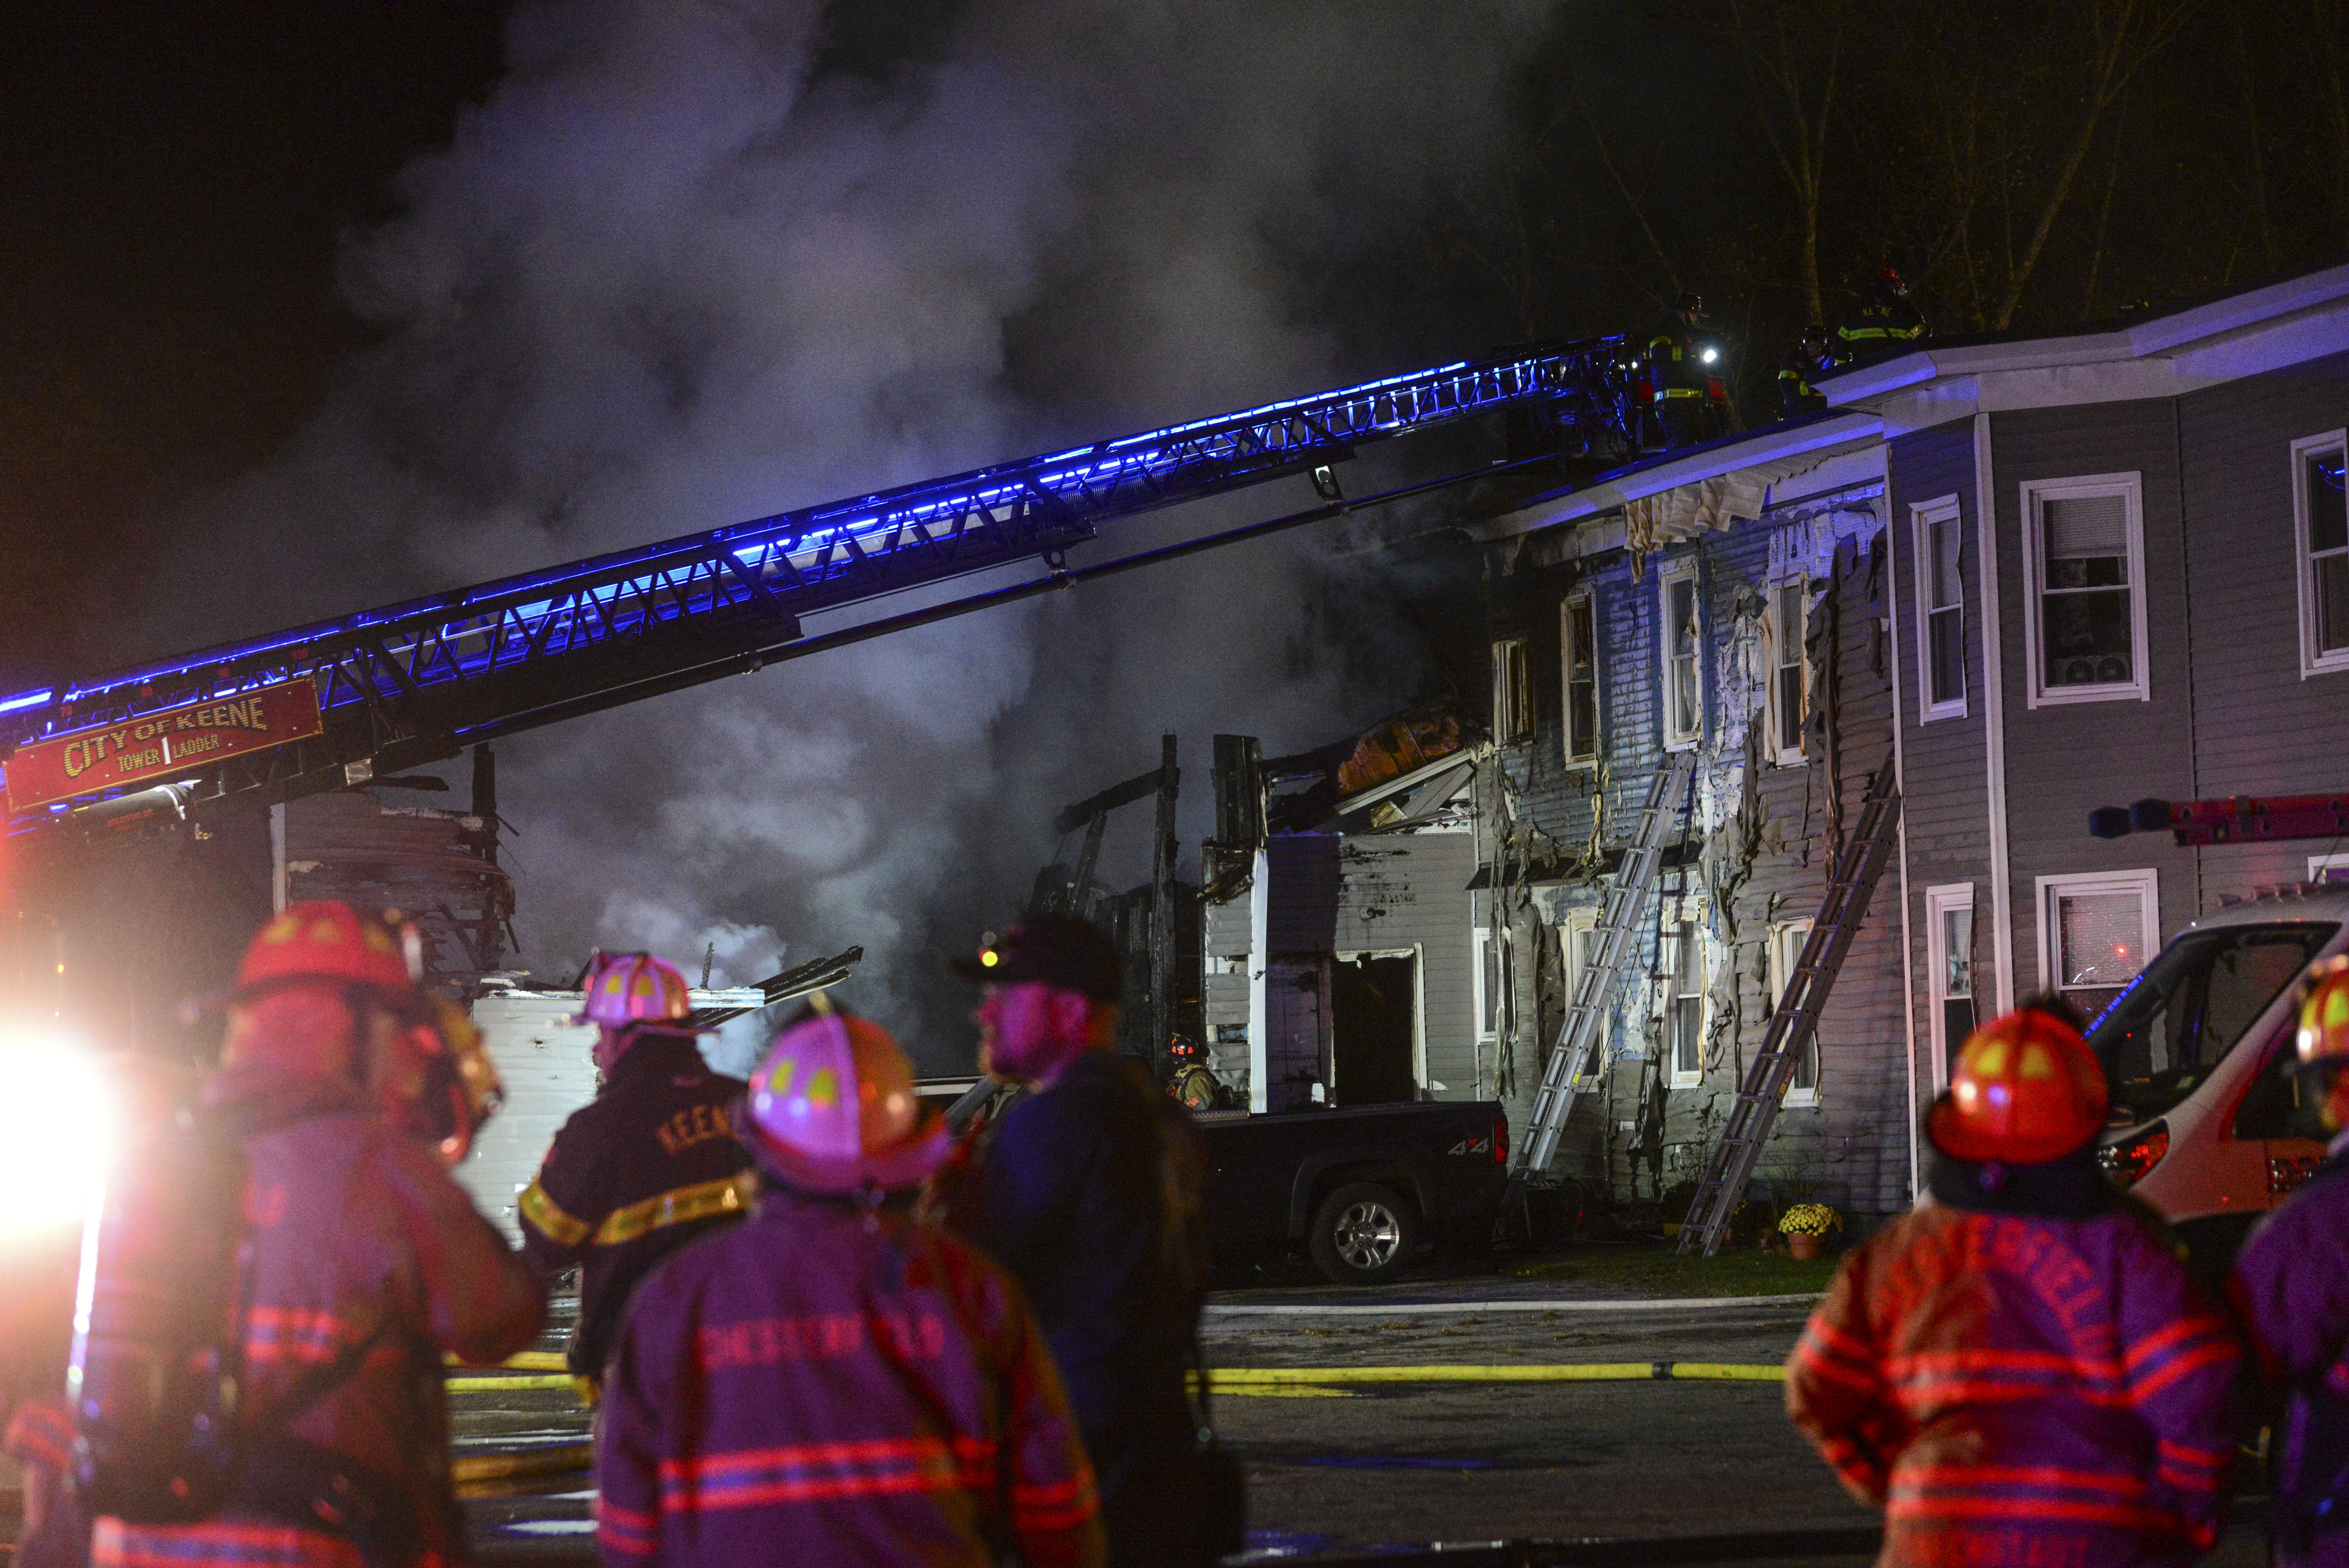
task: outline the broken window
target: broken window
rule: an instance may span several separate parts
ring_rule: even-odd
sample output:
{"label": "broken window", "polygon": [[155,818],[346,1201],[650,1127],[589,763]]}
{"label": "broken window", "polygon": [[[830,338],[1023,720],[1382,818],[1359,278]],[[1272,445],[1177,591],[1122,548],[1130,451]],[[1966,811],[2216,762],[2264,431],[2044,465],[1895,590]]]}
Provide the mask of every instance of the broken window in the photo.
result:
{"label": "broken window", "polygon": [[1565,698],[1565,755],[1569,763],[1595,761],[1599,748],[1599,703],[1594,602],[1587,595],[1567,600],[1563,609],[1562,639]]}
{"label": "broken window", "polygon": [[1702,655],[1697,586],[1692,562],[1660,573],[1660,601],[1663,623],[1660,639],[1663,659],[1664,731],[1666,746],[1688,745],[1696,739],[1702,725]]}
{"label": "broken window", "polygon": [[1933,885],[1925,890],[1928,927],[1929,986],[1936,1082],[1946,1083],[1948,1065],[1977,1024],[1971,970],[1974,921],[1972,883]]}
{"label": "broken window", "polygon": [[1692,1086],[1701,1080],[1702,1063],[1703,973],[1702,927],[1697,922],[1683,920],[1667,934],[1670,985],[1666,1015],[1668,1061],[1675,1087]]}
{"label": "broken window", "polygon": [[1775,760],[1783,764],[1801,763],[1806,680],[1805,645],[1809,593],[1807,580],[1796,579],[1770,589],[1769,624],[1773,669],[1768,698],[1771,743]]}
{"label": "broken window", "polygon": [[[1775,924],[1770,931],[1769,975],[1773,1009],[1783,1003],[1814,923],[1808,917]],[[1785,1102],[1791,1106],[1808,1106],[1816,1104],[1819,1073],[1817,1037],[1815,1029],[1796,1061]]]}
{"label": "broken window", "polygon": [[1958,505],[1954,499],[1916,515],[1915,540],[1918,571],[1922,717],[1926,720],[1965,714],[1967,691],[1963,661],[1963,598],[1961,565],[1961,530]]}
{"label": "broken window", "polygon": [[2033,704],[2146,696],[2142,551],[2137,513],[2137,480],[2132,476],[2033,488],[2029,500],[2033,536],[2026,559],[2034,577],[2033,598],[2039,646],[2033,666]]}
{"label": "broken window", "polygon": [[2294,445],[2297,531],[2302,562],[2300,589],[2302,632],[2302,674],[2308,675],[2349,668],[2349,495],[2344,495],[2344,445],[2342,432]]}
{"label": "broken window", "polygon": [[1534,727],[1527,639],[1520,637],[1494,642],[1492,646],[1494,738],[1501,742],[1516,741],[1530,735]]}

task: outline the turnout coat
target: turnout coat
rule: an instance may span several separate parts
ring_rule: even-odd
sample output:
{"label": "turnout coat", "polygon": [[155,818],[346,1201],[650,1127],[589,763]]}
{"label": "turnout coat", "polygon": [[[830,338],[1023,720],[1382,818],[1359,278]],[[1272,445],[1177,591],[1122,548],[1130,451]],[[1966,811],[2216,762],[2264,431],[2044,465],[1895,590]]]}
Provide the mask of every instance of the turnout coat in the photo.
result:
{"label": "turnout coat", "polygon": [[1103,1558],[1094,1480],[1050,1356],[1016,1284],[972,1247],[902,1214],[771,1189],[750,1222],[677,1253],[638,1285],[605,1385],[597,1467],[599,1539],[607,1563],[744,1568],[804,1564],[990,1568],[1012,1547],[1029,1568],[1098,1568]]}
{"label": "turnout coat", "polygon": [[[2306,1488],[2313,1501],[2324,1496],[2329,1482],[2349,1466],[2349,1430],[2340,1413],[2349,1407],[2349,1161],[2337,1140],[2331,1159],[2251,1234],[2239,1253],[2228,1290],[2249,1331],[2265,1379],[2287,1397],[2275,1433],[2279,1490],[2286,1496]],[[2279,1562],[2314,1568],[2349,1568],[2349,1521],[2315,1535],[2302,1548],[2279,1546]],[[2349,1511],[2349,1497],[2335,1496],[2328,1515]],[[2281,1523],[2287,1511],[2281,1499],[2274,1516]]]}
{"label": "turnout coat", "polygon": [[2230,1326],[2151,1226],[2113,1195],[2103,1212],[2071,1217],[1969,1211],[1932,1202],[1890,1223],[1851,1255],[1811,1319],[1787,1367],[1786,1408],[1857,1496],[1885,1510],[1884,1564],[2012,1564],[2064,1568],[2189,1562],[2215,1542],[2232,1450],[2222,1406],[2240,1357]]}

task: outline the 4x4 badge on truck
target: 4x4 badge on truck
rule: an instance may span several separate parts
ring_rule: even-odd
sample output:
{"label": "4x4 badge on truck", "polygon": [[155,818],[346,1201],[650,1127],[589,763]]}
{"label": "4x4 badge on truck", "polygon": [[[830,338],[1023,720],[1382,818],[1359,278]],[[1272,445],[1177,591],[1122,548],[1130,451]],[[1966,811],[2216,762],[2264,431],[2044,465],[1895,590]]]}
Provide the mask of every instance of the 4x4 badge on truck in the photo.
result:
{"label": "4x4 badge on truck", "polygon": [[1456,1156],[1488,1152],[1491,1148],[1489,1138],[1471,1140],[1464,1140],[1447,1150],[1447,1154]]}

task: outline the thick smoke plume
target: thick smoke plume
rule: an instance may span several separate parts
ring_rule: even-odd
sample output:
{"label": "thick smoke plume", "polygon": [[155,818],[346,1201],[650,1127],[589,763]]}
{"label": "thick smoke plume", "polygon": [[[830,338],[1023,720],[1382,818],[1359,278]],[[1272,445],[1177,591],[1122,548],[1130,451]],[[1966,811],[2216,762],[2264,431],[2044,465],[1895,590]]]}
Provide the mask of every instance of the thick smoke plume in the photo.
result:
{"label": "thick smoke plume", "polygon": [[[1413,245],[1427,208],[1476,168],[1537,18],[1529,0],[976,0],[884,46],[869,43],[874,20],[921,7],[828,8],[801,0],[604,0],[518,10],[507,78],[402,181],[404,216],[348,243],[347,293],[387,335],[291,452],[206,507],[206,567],[237,583],[257,628],[1302,391],[1394,362],[1380,349],[1381,301],[1332,302],[1326,280],[1365,256]],[[1024,897],[1059,805],[1155,763],[1162,729],[1185,742],[1185,839],[1206,831],[1207,736],[1255,732],[1273,749],[1319,743],[1409,697],[1421,676],[1405,640],[1311,537],[1249,546],[615,711],[502,745],[503,810],[517,824],[524,963],[560,975],[594,944],[648,945],[739,982],[854,942],[869,953],[850,999],[891,1019],[932,1068],[968,1059],[956,996],[931,983],[937,956]],[[1146,807],[1112,831],[1109,872],[1141,874]],[[1173,518],[1135,526],[1120,545],[1202,525]]]}

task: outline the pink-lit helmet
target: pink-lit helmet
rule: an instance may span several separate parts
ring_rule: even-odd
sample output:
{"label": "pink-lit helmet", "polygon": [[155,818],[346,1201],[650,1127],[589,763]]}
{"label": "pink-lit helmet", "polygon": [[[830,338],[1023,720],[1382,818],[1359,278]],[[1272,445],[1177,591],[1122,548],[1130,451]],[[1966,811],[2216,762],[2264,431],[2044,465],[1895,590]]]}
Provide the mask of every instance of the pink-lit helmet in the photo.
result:
{"label": "pink-lit helmet", "polygon": [[935,1110],[926,1114],[917,1096],[911,1064],[888,1031],[870,1020],[833,1014],[808,1018],[783,1030],[749,1081],[745,1130],[756,1154],[790,1183],[823,1193],[898,1189],[916,1184],[938,1168],[951,1150],[951,1134]]}
{"label": "pink-lit helmet", "polygon": [[572,1021],[619,1028],[637,1023],[675,1023],[688,1019],[692,1010],[687,981],[676,965],[646,952],[608,954],[598,951],[591,958],[582,985],[585,994],[584,1011]]}

